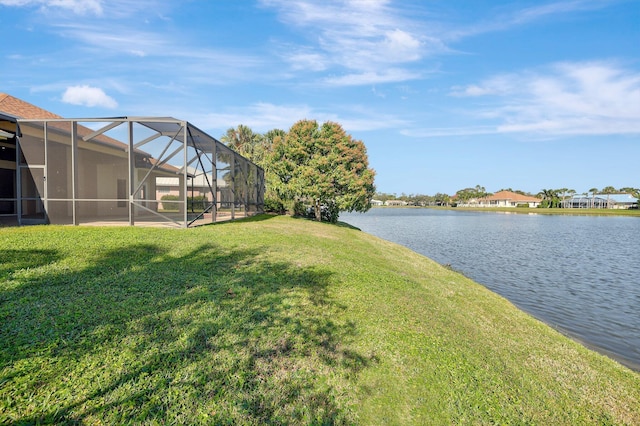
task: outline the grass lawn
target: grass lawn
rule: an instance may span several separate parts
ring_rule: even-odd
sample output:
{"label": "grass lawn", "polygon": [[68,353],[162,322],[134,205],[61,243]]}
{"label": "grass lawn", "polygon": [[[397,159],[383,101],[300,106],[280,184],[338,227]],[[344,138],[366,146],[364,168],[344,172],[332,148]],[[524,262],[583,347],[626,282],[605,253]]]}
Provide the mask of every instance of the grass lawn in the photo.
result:
{"label": "grass lawn", "polygon": [[479,424],[640,424],[640,375],[568,339],[472,281],[413,252],[351,228],[280,217],[263,217],[190,229],[111,228],[46,226],[0,229],[0,424],[74,423],[97,424]]}

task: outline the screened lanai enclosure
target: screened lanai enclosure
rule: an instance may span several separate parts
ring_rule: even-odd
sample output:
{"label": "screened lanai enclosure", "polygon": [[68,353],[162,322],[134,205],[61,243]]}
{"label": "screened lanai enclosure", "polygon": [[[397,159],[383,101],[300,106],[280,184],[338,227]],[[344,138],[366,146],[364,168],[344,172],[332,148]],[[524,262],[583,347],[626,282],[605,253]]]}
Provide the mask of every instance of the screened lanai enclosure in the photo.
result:
{"label": "screened lanai enclosure", "polygon": [[190,123],[172,118],[121,117],[104,119],[17,119],[16,138],[15,213],[19,224],[47,223],[56,224],[96,224],[161,225],[185,227],[250,216],[263,211],[264,173],[262,169]]}

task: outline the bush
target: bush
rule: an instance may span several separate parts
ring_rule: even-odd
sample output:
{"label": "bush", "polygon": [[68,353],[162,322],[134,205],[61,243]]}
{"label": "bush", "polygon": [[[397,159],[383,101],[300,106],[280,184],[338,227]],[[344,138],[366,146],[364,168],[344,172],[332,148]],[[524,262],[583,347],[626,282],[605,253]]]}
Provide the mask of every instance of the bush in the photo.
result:
{"label": "bush", "polygon": [[[208,207],[210,203],[206,196],[202,196],[189,197],[187,200],[187,207],[188,211],[202,211]],[[182,203],[180,203],[181,199],[178,195],[165,195],[161,197],[162,205],[162,210],[173,211],[179,211]]]}
{"label": "bush", "polygon": [[180,201],[180,197],[176,195],[164,195],[161,197],[162,205],[162,209],[165,210],[179,210],[180,203],[176,202],[170,202],[173,201]]}
{"label": "bush", "polygon": [[210,203],[206,196],[200,195],[202,196],[189,197],[187,201],[187,205],[188,211],[202,211],[208,207]]}
{"label": "bush", "polygon": [[306,208],[303,202],[299,201],[295,201],[292,206],[290,210],[291,211],[293,212],[293,216],[300,217],[306,217]]}
{"label": "bush", "polygon": [[264,203],[264,211],[268,213],[284,214],[286,211],[284,204],[280,199],[275,197],[265,196]]}

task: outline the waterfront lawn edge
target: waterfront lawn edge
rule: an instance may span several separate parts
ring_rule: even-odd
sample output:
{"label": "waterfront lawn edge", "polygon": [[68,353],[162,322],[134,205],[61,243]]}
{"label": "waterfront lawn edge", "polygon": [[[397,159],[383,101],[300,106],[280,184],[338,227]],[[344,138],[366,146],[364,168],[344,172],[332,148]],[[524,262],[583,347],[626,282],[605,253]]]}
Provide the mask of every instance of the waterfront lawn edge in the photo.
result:
{"label": "waterfront lawn edge", "polygon": [[351,228],[284,217],[260,216],[252,219],[190,229],[43,226],[0,229],[0,244],[4,253],[0,270],[0,424],[69,423],[355,424],[444,424],[477,423],[588,424],[640,424],[640,374],[570,340],[477,283],[410,250]]}

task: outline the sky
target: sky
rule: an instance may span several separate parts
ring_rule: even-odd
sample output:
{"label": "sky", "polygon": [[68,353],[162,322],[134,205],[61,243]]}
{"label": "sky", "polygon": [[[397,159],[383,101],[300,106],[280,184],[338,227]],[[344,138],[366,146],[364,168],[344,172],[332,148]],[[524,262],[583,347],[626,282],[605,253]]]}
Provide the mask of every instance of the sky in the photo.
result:
{"label": "sky", "polygon": [[242,124],[261,134],[273,129],[287,130],[300,119],[337,122],[355,138],[364,141],[379,192],[401,194],[454,194],[457,190],[478,185],[493,193],[506,187],[535,194],[544,189],[568,188],[582,194],[592,188],[640,186],[640,0],[108,0],[0,0],[0,90],[67,118],[130,116],[170,116],[188,121],[219,139],[228,129]]}

